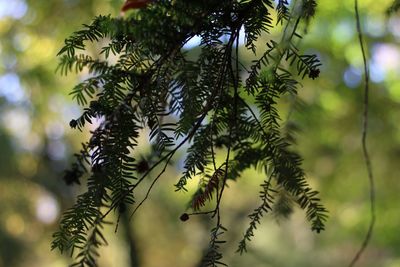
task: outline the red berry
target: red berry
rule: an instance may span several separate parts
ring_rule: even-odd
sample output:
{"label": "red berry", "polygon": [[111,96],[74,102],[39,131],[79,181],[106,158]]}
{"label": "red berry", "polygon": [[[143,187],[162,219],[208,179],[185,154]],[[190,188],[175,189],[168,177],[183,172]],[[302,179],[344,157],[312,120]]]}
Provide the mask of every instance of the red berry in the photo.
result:
{"label": "red berry", "polygon": [[150,0],[127,0],[124,4],[121,9],[122,12],[124,12],[130,9],[136,9],[145,7],[152,1]]}

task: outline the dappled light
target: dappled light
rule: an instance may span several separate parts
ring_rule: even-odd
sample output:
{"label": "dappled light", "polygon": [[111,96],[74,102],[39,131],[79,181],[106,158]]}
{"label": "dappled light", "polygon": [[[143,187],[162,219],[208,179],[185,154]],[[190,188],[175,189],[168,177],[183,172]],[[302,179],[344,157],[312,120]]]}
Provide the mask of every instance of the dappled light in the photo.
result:
{"label": "dappled light", "polygon": [[14,19],[20,19],[26,14],[28,7],[27,3],[23,0],[15,0],[11,1],[5,0],[1,0],[0,3],[0,18],[5,18],[10,17]]}

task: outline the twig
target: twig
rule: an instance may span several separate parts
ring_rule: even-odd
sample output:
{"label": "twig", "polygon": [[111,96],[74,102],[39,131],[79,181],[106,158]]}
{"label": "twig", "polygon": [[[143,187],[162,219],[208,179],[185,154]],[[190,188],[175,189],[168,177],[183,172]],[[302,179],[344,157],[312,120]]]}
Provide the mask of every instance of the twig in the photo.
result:
{"label": "twig", "polygon": [[[175,153],[171,153],[173,154],[170,154],[168,158],[167,158],[163,168],[162,171],[161,170],[155,179],[154,179],[147,191],[145,196],[141,201],[135,208],[132,212],[129,218],[130,221],[131,219],[136,212],[143,204],[148,198],[152,189],[157,181],[166,170],[167,167],[171,159]],[[175,151],[178,149],[174,149]],[[185,142],[181,143],[182,144]]]}
{"label": "twig", "polygon": [[231,55],[228,59],[229,65],[229,70],[231,73],[234,85],[234,102],[233,119],[230,126],[229,133],[229,144],[226,157],[225,164],[225,173],[220,193],[217,192],[217,201],[215,209],[213,216],[217,215],[217,226],[220,222],[220,204],[221,200],[225,187],[228,174],[229,163],[229,159],[231,150],[232,142],[232,137],[233,127],[235,126],[237,117],[237,101],[238,97],[239,75],[239,70],[238,65],[239,67],[238,48],[238,43],[240,32],[240,27],[239,27],[233,31],[231,37],[229,41],[229,47],[230,53],[232,53],[233,41],[236,40],[236,66],[235,64],[236,70],[236,76],[233,70],[232,63],[232,59]]}
{"label": "twig", "polygon": [[360,248],[349,265],[349,267],[353,267],[359,259],[365,250],[369,243],[371,239],[375,223],[376,218],[375,207],[375,190],[374,179],[371,162],[367,148],[368,117],[369,97],[369,70],[368,68],[366,54],[363,42],[363,35],[361,27],[360,20],[358,5],[358,1],[355,0],[355,10],[356,22],[358,37],[363,59],[364,69],[365,75],[364,80],[365,84],[364,91],[364,103],[363,120],[362,137],[361,139],[363,155],[366,166],[370,188],[369,192],[370,198],[370,213],[371,217],[367,233],[363,242]]}
{"label": "twig", "polygon": [[196,125],[192,128],[191,132],[171,151],[162,158],[145,173],[138,181],[138,182],[129,189],[129,192],[133,192],[133,191],[155,167],[161,163],[161,162],[166,161],[162,170],[153,181],[148,190],[145,196],[131,214],[130,217],[131,218],[148,197],[153,187],[158,180],[165,171],[168,164],[175,153],[176,151],[192,137],[201,125],[201,124],[205,117],[208,111],[207,111],[203,113],[203,114],[197,121]]}

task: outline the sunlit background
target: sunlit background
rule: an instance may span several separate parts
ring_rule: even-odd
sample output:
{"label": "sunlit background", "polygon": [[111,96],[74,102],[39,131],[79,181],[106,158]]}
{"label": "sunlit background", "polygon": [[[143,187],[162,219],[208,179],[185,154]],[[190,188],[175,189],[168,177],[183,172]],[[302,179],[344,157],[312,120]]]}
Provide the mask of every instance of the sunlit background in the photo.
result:
{"label": "sunlit background", "polygon": [[[57,61],[56,55],[66,37],[99,14],[111,14],[117,17],[123,0],[0,0],[0,204],[0,267],[39,266],[62,267],[71,263],[69,257],[50,250],[51,236],[55,230],[62,211],[71,206],[81,187],[66,187],[60,177],[87,134],[71,130],[67,123],[78,116],[81,108],[68,95],[73,86],[82,78],[78,75],[62,76],[55,73]],[[323,64],[320,79],[303,82],[298,94],[302,104],[289,119],[299,127],[297,150],[304,156],[304,167],[312,185],[319,190],[330,215],[325,232],[318,235],[312,232],[303,212],[296,209],[288,221],[270,214],[265,217],[249,247],[248,253],[241,256],[234,252],[248,222],[246,216],[260,203],[257,198],[258,186],[265,177],[250,169],[238,182],[230,183],[223,204],[223,225],[229,229],[224,238],[230,243],[223,246],[225,262],[230,266],[313,267],[347,266],[358,249],[366,232],[369,220],[368,181],[360,147],[363,103],[362,59],[357,40],[352,1],[321,0],[314,21],[310,24],[307,35],[300,45],[304,51],[318,54]],[[385,16],[391,1],[360,0],[360,5],[370,58],[371,79],[369,145],[376,180],[377,200],[377,222],[371,243],[357,265],[365,267],[400,267],[400,211],[399,197],[400,185],[398,181],[400,158],[400,48],[400,15]],[[135,266],[157,267],[164,266],[185,267],[198,266],[202,255],[208,244],[211,223],[204,217],[191,218],[188,222],[180,223],[179,216],[185,209],[189,196],[174,192],[173,185],[179,177],[179,169],[171,167],[160,181],[151,198],[131,221],[123,217],[119,232],[114,235],[114,225],[107,229],[109,245],[101,251],[100,266],[120,267]],[[240,53],[244,62],[249,62],[251,53],[242,49]],[[199,43],[194,39],[185,48],[190,49]],[[267,41],[260,40],[259,47]],[[181,159],[175,159],[178,166]],[[286,106],[282,105],[284,114]]]}

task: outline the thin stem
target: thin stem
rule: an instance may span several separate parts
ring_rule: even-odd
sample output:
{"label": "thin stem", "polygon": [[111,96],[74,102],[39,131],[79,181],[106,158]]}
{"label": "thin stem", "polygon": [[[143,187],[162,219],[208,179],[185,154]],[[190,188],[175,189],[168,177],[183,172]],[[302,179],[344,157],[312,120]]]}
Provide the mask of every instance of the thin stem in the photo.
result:
{"label": "thin stem", "polygon": [[363,42],[363,35],[361,27],[358,5],[358,1],[355,0],[355,7],[354,5],[356,19],[356,23],[360,47],[362,54],[365,75],[364,78],[365,85],[364,90],[364,103],[363,120],[362,137],[361,139],[363,155],[366,166],[370,188],[369,192],[370,198],[370,213],[371,217],[367,233],[363,242],[360,248],[349,265],[349,267],[353,267],[359,259],[363,253],[370,242],[372,235],[376,219],[375,204],[375,189],[374,178],[372,170],[372,166],[367,147],[368,120],[369,98],[369,71],[367,63],[367,59],[365,50]]}
{"label": "thin stem", "polygon": [[[153,181],[147,191],[145,196],[141,201],[135,208],[131,214],[129,218],[129,220],[131,219],[136,212],[143,204],[148,198],[152,189],[157,181],[166,170],[167,167],[171,159],[175,153],[171,153],[173,154],[170,154],[168,158],[167,158],[163,168],[159,173],[155,179]],[[182,145],[184,144],[182,143],[181,143]]]}
{"label": "thin stem", "polygon": [[143,199],[134,210],[131,214],[130,218],[133,218],[132,217],[148,197],[153,187],[158,180],[165,171],[168,164],[175,153],[176,151],[192,137],[201,125],[202,122],[206,116],[206,115],[208,111],[207,111],[203,113],[203,114],[198,120],[196,124],[192,129],[190,133],[186,136],[184,140],[183,140],[171,151],[167,154],[148,170],[137,183],[130,188],[129,192],[133,192],[133,191],[146,176],[160,163],[164,161],[166,161],[162,170],[153,181],[148,190],[147,191],[146,195]]}
{"label": "thin stem", "polygon": [[225,164],[225,173],[223,181],[221,190],[218,194],[217,190],[217,201],[215,211],[213,217],[217,214],[217,226],[220,222],[220,204],[221,200],[225,187],[229,169],[229,160],[232,144],[232,136],[233,128],[236,124],[237,112],[237,104],[238,94],[239,78],[238,47],[239,41],[238,43],[240,32],[240,27],[239,27],[233,31],[232,34],[229,48],[231,54],[232,52],[233,44],[233,40],[236,40],[236,69],[236,76],[233,70],[232,61],[231,55],[228,59],[229,67],[234,85],[234,102],[233,119],[230,126],[229,133],[229,144],[226,157]]}

